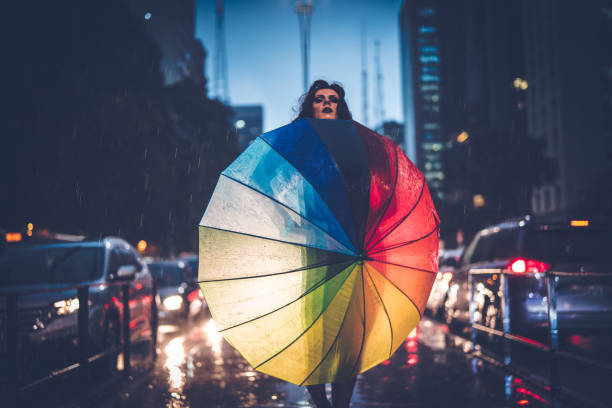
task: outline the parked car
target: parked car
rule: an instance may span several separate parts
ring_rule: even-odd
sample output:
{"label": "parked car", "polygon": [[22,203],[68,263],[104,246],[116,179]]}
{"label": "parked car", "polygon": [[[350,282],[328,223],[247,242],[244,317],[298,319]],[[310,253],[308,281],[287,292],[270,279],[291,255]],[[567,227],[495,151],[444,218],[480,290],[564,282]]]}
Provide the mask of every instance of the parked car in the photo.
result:
{"label": "parked car", "polygon": [[455,249],[446,250],[441,253],[439,260],[439,269],[435,280],[425,309],[434,317],[438,318],[442,317],[444,307],[447,297],[448,289],[454,273],[460,263],[461,256],[464,248],[463,247]]}
{"label": "parked car", "polygon": [[[565,329],[595,331],[612,329],[612,236],[610,228],[584,222],[539,222],[530,216],[506,222],[484,229],[477,234],[464,253],[459,267],[453,277],[444,309],[445,318],[449,324],[470,322],[469,305],[470,299],[469,272],[473,272],[476,310],[474,316],[476,322],[498,329],[502,328],[500,274],[504,271],[508,272],[508,300],[511,322],[511,331],[516,332],[546,327],[548,323],[546,275],[547,271],[604,274],[602,278],[558,276],[554,278],[556,282],[556,300],[559,329]],[[485,274],[474,274],[478,271],[492,272]]]}
{"label": "parked car", "polygon": [[[134,248],[122,239],[110,237],[100,240],[70,242],[22,243],[6,247],[0,256],[0,314],[6,316],[6,303],[3,296],[18,292],[25,293],[18,296],[18,316],[21,357],[34,359],[33,364],[39,368],[69,363],[76,350],[78,331],[77,313],[80,307],[76,289],[57,290],[62,287],[84,284],[94,284],[89,289],[89,333],[91,341],[90,349],[92,354],[120,344],[122,340],[122,326],[123,307],[121,286],[108,284],[118,282],[129,282],[130,333],[132,342],[152,340],[152,278],[146,265],[140,259]],[[1,350],[6,350],[6,339],[2,338]],[[6,317],[0,324],[4,326],[7,322]]]}
{"label": "parked car", "polygon": [[189,320],[199,316],[202,311],[203,303],[203,298],[197,280],[196,272],[190,267],[189,263],[182,260],[175,260],[173,261],[158,261],[149,263],[149,268],[157,281],[158,294],[160,298],[159,317],[161,322],[175,322],[177,318],[185,320]]}

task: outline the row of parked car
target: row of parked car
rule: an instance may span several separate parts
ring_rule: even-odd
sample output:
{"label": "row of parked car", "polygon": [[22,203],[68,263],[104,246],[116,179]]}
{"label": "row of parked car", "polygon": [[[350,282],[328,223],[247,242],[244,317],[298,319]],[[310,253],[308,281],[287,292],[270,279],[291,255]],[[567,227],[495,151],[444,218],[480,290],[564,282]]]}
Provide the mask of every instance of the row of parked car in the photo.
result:
{"label": "row of parked car", "polygon": [[[76,286],[89,285],[89,324],[90,352],[94,354],[120,344],[123,338],[123,284],[129,285],[129,328],[131,342],[147,342],[153,338],[152,331],[157,321],[178,324],[188,321],[204,311],[205,304],[197,283],[197,257],[168,261],[145,262],[131,245],[122,239],[111,237],[99,240],[61,240],[55,239],[35,240],[0,247],[0,360],[5,360],[7,352],[8,296],[17,293],[18,327],[21,360],[26,366],[28,358],[36,361],[36,366],[56,366],[71,361],[69,355],[76,355],[79,301]],[[157,286],[157,297],[153,293],[154,278]],[[63,291],[57,287],[67,287]]]}
{"label": "row of parked car", "polygon": [[[474,321],[495,329],[502,329],[502,297],[507,302],[511,323],[511,332],[522,333],[548,327],[548,298],[546,278],[548,272],[560,272],[553,276],[556,292],[557,314],[559,329],[572,331],[609,332],[612,327],[612,231],[609,226],[586,221],[543,222],[527,216],[494,225],[479,231],[465,249],[446,251],[441,255],[439,272],[427,306],[430,314],[445,320],[450,325],[470,325],[470,302],[471,298],[470,275],[472,275],[474,288]],[[502,287],[501,273],[507,274],[507,288]]]}

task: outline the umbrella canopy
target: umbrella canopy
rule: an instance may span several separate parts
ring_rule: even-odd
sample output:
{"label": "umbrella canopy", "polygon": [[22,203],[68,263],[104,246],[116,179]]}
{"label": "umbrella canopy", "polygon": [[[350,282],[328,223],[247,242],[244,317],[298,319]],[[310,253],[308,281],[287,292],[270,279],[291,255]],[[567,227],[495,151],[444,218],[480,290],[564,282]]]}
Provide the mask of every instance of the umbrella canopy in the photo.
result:
{"label": "umbrella canopy", "polygon": [[353,121],[303,119],[260,136],[222,173],[200,224],[199,233],[199,280],[203,293],[219,332],[258,371],[301,385],[337,382],[353,377],[389,358],[420,320],[438,269],[439,220],[423,176],[393,142]]}

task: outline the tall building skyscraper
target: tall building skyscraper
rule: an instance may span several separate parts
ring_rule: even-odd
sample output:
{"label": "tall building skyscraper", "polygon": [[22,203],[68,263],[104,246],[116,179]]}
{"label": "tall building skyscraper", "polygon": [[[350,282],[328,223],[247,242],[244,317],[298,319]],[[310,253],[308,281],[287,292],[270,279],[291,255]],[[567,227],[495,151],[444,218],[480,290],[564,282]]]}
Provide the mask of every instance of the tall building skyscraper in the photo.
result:
{"label": "tall building skyscraper", "polygon": [[250,142],[261,134],[263,130],[263,107],[260,105],[240,105],[231,107],[234,112],[234,115],[232,119],[232,123],[238,135],[237,140],[238,149],[241,150],[245,149],[250,143]]}
{"label": "tall building skyscraper", "polygon": [[205,83],[204,67],[205,51],[201,43],[195,37],[195,0],[177,0],[173,1],[155,0],[128,0],[127,2],[134,16],[143,20],[145,27],[152,38],[159,47],[162,55],[161,66],[166,85],[171,85],[184,79],[188,78],[199,84]]}
{"label": "tall building skyscraper", "polygon": [[404,125],[394,121],[385,121],[382,126],[382,128],[378,130],[379,132],[394,142],[404,151]]}
{"label": "tall building skyscraper", "polygon": [[423,172],[434,197],[441,198],[444,178],[442,154],[443,140],[443,124],[441,108],[442,83],[441,66],[441,23],[439,14],[440,10],[438,2],[434,0],[406,0],[401,8],[400,21],[403,103],[405,129],[404,134],[404,148],[408,156]]}
{"label": "tall building skyscraper", "polygon": [[522,4],[524,24],[524,40],[523,45],[526,64],[526,80],[529,86],[526,95],[527,127],[530,134],[546,141],[547,155],[556,161],[557,180],[533,191],[532,208],[536,214],[565,213],[579,207],[589,189],[594,176],[605,167],[606,150],[610,136],[610,54],[612,47],[609,35],[612,9],[609,1],[592,1],[588,2],[543,0],[539,1],[524,0]]}
{"label": "tall building skyscraper", "polygon": [[466,141],[471,133],[504,135],[509,138],[535,137],[544,142],[546,156],[555,163],[556,177],[531,193],[532,211],[537,214],[567,213],[582,206],[596,175],[612,167],[612,0],[596,0],[589,2],[544,0],[499,1],[477,0],[460,0],[449,2],[438,0],[404,0],[400,14],[402,89],[405,128],[404,143],[406,152],[423,172],[435,198],[471,202],[465,193],[471,189],[461,172],[470,166],[459,141]]}

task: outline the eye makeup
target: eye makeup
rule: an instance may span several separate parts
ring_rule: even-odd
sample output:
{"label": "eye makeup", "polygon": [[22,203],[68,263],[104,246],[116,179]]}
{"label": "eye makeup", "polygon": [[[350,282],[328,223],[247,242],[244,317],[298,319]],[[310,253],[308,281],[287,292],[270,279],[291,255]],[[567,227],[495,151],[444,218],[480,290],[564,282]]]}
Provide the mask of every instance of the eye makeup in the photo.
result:
{"label": "eye makeup", "polygon": [[[321,103],[325,101],[325,98],[322,96],[318,96],[314,99],[314,103]],[[332,103],[336,103],[336,105],[339,101],[338,98],[332,95],[329,97],[329,101]]]}

